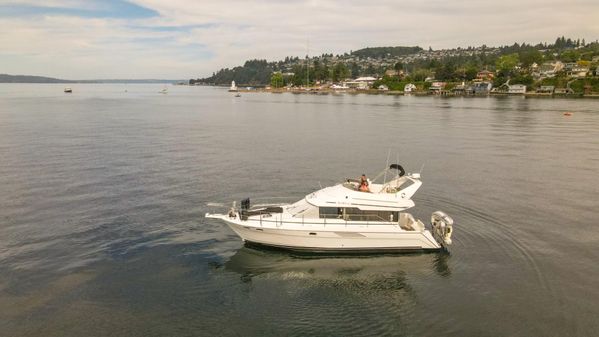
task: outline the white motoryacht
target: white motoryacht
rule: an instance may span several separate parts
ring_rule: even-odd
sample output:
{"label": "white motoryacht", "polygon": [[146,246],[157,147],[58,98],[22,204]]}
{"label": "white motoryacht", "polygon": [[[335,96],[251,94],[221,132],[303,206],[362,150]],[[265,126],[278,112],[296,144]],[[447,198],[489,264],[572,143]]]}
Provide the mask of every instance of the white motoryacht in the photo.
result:
{"label": "white motoryacht", "polygon": [[[205,217],[223,220],[242,240],[247,243],[301,251],[318,252],[395,252],[421,250],[436,250],[445,249],[451,242],[453,220],[443,212],[434,212],[431,217],[431,230],[427,229],[423,222],[414,218],[411,214],[403,212],[415,205],[411,198],[422,184],[419,173],[406,174],[403,168],[397,164],[392,164],[371,181],[364,176],[362,180],[347,179],[343,182],[311,193],[295,203],[285,204],[267,204],[251,206],[250,199],[242,199],[240,208],[235,207],[235,201],[229,212],[224,214],[206,213]],[[377,179],[387,176],[392,171],[391,180],[376,184]]]}

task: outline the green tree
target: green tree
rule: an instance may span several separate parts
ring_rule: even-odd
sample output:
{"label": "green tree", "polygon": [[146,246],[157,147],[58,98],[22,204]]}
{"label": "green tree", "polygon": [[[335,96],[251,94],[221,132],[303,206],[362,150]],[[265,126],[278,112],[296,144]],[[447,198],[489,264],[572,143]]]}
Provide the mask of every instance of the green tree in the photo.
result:
{"label": "green tree", "polygon": [[278,88],[282,87],[284,83],[282,74],[280,72],[276,72],[272,74],[271,79],[271,86],[274,88]]}
{"label": "green tree", "polygon": [[534,63],[540,64],[541,63],[543,59],[543,55],[537,50],[533,49],[529,50],[523,51],[519,54],[519,58],[522,63],[523,67],[528,67],[532,65]]}
{"label": "green tree", "polygon": [[465,72],[465,80],[471,81],[471,80],[475,79],[479,71],[477,67],[472,65],[470,65],[466,67]]}
{"label": "green tree", "polygon": [[514,70],[514,69],[519,63],[519,57],[517,53],[513,53],[513,54],[504,55],[499,57],[496,61],[495,64],[501,75],[508,76],[512,74]]}
{"label": "green tree", "polygon": [[348,77],[350,73],[348,68],[346,67],[344,63],[340,62],[337,62],[333,68],[332,73],[332,80],[333,82],[337,82],[341,80],[343,80]]}
{"label": "green tree", "polygon": [[394,68],[398,77],[400,76],[400,72],[403,70],[404,66],[402,62],[397,62],[396,64],[395,62]]}
{"label": "green tree", "polygon": [[356,62],[352,62],[351,67],[351,76],[352,78],[356,78],[360,76],[360,68]]}
{"label": "green tree", "polygon": [[412,73],[412,79],[415,81],[419,82],[423,81],[428,77],[431,75],[431,71],[427,69],[418,69]]}
{"label": "green tree", "polygon": [[578,61],[580,57],[580,53],[578,51],[574,50],[567,50],[562,53],[561,52],[560,59],[564,62],[574,62]]}

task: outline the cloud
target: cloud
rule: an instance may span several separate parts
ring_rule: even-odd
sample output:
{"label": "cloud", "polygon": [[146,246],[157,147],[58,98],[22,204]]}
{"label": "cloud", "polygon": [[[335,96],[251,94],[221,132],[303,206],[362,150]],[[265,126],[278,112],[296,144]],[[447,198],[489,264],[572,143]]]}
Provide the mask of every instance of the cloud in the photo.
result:
{"label": "cloud", "polygon": [[559,35],[595,40],[599,34],[599,23],[595,18],[599,12],[599,3],[595,1],[576,0],[566,3],[554,0],[540,1],[509,0],[490,2],[469,0],[457,2],[430,0],[425,2],[411,1],[357,1],[311,0],[283,1],[266,0],[249,2],[236,0],[228,2],[172,0],[95,1],[53,0],[44,2],[19,0],[0,6],[0,13],[9,6],[36,9],[0,19],[0,30],[11,34],[0,34],[0,72],[48,75],[66,78],[128,77],[143,78],[184,78],[205,76],[220,68],[238,65],[251,58],[280,59],[286,56],[304,56],[309,42],[309,54],[340,53],[368,46],[410,45],[431,46],[435,49],[486,44],[491,46],[525,42],[552,41]]}

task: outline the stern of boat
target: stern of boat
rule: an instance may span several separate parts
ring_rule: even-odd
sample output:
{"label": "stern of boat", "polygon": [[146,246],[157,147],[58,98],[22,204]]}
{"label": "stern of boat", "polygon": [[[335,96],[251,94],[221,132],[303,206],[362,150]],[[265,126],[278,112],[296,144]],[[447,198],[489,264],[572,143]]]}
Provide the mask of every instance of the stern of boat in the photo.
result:
{"label": "stern of boat", "polygon": [[441,211],[437,211],[432,213],[431,218],[432,234],[435,239],[443,248],[447,249],[447,246],[451,245],[452,243],[451,237],[453,232],[453,226],[454,222],[452,218],[448,215]]}

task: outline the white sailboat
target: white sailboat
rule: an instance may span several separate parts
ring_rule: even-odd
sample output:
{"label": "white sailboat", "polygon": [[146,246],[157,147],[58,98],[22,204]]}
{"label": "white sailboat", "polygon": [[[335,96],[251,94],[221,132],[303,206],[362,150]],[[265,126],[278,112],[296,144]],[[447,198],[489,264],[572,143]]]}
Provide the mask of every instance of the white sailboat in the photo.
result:
{"label": "white sailboat", "polygon": [[451,244],[453,220],[443,212],[434,212],[431,217],[431,230],[427,229],[423,222],[414,218],[411,214],[403,212],[415,205],[411,198],[422,184],[419,173],[405,175],[403,168],[397,164],[393,164],[376,177],[374,181],[390,171],[398,170],[395,178],[390,181],[378,184],[364,178],[367,182],[349,179],[342,183],[313,192],[296,202],[289,204],[270,204],[251,207],[249,199],[242,200],[240,208],[235,207],[235,202],[227,214],[206,213],[204,217],[223,220],[244,242],[293,250],[315,252],[395,252],[421,250],[440,250]]}
{"label": "white sailboat", "polygon": [[232,80],[231,85],[228,91],[231,92],[236,92],[238,91],[238,87],[236,85],[235,81],[233,81]]}

